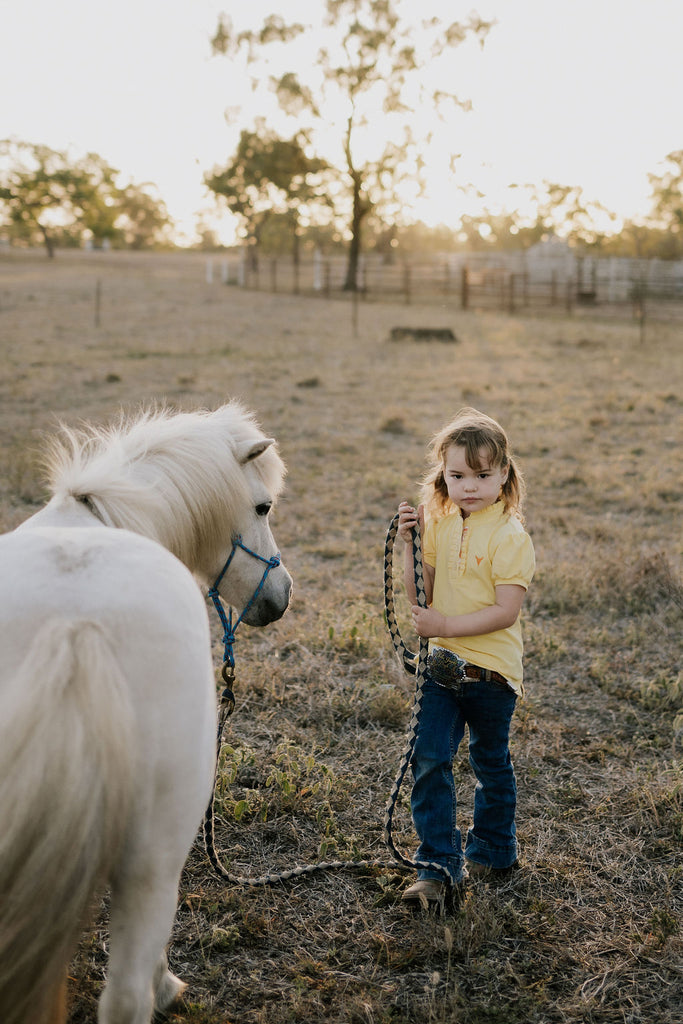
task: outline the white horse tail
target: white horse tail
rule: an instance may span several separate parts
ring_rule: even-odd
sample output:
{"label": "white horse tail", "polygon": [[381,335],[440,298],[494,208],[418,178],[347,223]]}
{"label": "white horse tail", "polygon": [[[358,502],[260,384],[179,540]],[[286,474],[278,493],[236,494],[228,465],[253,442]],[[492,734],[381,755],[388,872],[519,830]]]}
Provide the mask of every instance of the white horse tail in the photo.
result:
{"label": "white horse tail", "polygon": [[106,880],[125,834],[126,814],[133,777],[131,755],[133,719],[125,681],[103,628],[93,622],[58,619],[47,622],[39,631],[18,672],[1,684],[0,747],[0,1020],[4,1024],[40,1024],[61,1018],[58,1009],[66,971],[100,885]]}

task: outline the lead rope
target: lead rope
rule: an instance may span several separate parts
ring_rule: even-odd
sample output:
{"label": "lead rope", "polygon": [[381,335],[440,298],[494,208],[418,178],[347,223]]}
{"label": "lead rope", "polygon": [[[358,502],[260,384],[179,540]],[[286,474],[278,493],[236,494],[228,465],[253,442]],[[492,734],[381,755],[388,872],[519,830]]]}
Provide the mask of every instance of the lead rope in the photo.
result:
{"label": "lead rope", "polygon": [[[386,537],[384,565],[384,600],[387,625],[399,662],[406,672],[416,676],[416,681],[410,720],[399,768],[385,808],[384,829],[385,843],[394,858],[405,867],[432,869],[443,875],[448,886],[454,883],[447,869],[441,864],[411,859],[402,854],[395,845],[392,835],[393,816],[403,782],[413,754],[422,704],[424,683],[426,678],[429,647],[428,639],[420,637],[417,656],[407,648],[400,634],[394,607],[393,578],[393,552],[395,540],[398,531],[399,517],[398,512],[391,521]],[[420,532],[417,527],[412,530],[412,549],[417,605],[427,607]]]}
{"label": "lead rope", "polygon": [[[431,862],[411,860],[399,851],[392,838],[393,817],[399,794],[413,752],[421,707],[429,642],[421,637],[418,657],[408,650],[401,637],[395,614],[393,592],[393,552],[399,518],[397,513],[391,522],[386,536],[384,566],[384,600],[387,625],[399,660],[406,672],[416,675],[416,687],[406,741],[398,772],[385,808],[384,827],[385,844],[399,866],[406,868],[427,868],[443,873],[447,882],[452,882],[448,870],[442,865]],[[229,687],[222,697],[217,736],[217,753],[213,795],[205,815],[203,826],[204,845],[210,862],[218,877],[234,884],[251,887],[261,887],[324,871],[347,869],[385,868],[396,866],[381,860],[325,861],[255,877],[236,875],[226,869],[220,861],[215,849],[214,816],[215,791],[223,729],[234,708],[234,699]],[[418,605],[426,606],[421,545],[419,530],[413,530],[413,559]],[[235,674],[231,665],[228,672],[230,684]]]}

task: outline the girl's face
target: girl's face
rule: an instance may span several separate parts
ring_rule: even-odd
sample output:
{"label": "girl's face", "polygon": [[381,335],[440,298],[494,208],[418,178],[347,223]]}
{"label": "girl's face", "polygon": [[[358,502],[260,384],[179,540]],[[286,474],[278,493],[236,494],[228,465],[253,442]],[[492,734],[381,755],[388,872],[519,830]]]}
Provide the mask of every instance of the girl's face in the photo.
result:
{"label": "girl's face", "polygon": [[451,501],[459,507],[464,517],[475,511],[480,511],[495,503],[499,498],[501,489],[507,478],[507,468],[490,466],[487,453],[482,448],[479,453],[479,468],[475,471],[466,463],[466,450],[463,446],[451,445],[446,452],[444,462],[444,477]]}

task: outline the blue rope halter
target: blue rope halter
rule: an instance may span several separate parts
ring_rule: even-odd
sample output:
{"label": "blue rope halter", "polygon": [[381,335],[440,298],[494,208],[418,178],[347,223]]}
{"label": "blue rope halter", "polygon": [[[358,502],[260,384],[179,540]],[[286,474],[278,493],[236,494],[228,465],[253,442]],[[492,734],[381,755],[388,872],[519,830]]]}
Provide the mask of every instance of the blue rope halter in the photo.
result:
{"label": "blue rope halter", "polygon": [[[234,669],[235,663],[233,650],[236,630],[258,597],[271,570],[281,565],[281,557],[279,552],[270,558],[265,558],[244,545],[239,534],[233,541],[231,552],[225,564],[208,593],[214,605],[224,629],[224,635],[222,641],[224,645],[224,660],[222,668],[222,677],[229,686],[234,678]],[[266,565],[262,577],[253,594],[234,623],[232,608],[226,613],[219,594],[218,588],[231,563],[238,548]]]}

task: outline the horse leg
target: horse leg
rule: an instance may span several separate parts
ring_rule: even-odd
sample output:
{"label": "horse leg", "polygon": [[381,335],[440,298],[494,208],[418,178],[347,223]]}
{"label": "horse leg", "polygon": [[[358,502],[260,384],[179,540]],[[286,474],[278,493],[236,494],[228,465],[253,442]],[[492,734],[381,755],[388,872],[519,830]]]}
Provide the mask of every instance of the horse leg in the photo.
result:
{"label": "horse leg", "polygon": [[169,1010],[186,989],[188,985],[173,974],[169,968],[165,949],[157,965],[154,980],[154,1008],[156,1012],[163,1013]]}
{"label": "horse leg", "polygon": [[67,1016],[67,982],[66,977],[61,981],[56,992],[53,1004],[46,1019],[45,1024],[66,1024]]}
{"label": "horse leg", "polygon": [[173,874],[154,864],[150,869],[133,877],[127,872],[125,879],[118,881],[112,889],[110,917],[110,953],[107,983],[100,999],[98,1024],[149,1024],[154,1009],[166,1010],[186,986],[168,970],[165,950],[171,931],[176,909],[179,871]]}

